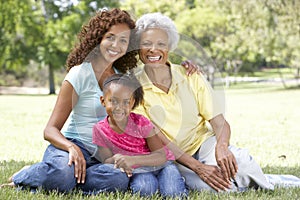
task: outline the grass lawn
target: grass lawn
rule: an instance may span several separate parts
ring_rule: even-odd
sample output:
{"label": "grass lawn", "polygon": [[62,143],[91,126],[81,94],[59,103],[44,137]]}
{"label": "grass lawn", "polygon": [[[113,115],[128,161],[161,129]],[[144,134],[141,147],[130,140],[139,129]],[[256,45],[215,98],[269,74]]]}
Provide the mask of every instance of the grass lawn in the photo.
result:
{"label": "grass lawn", "polygon": [[[283,90],[281,86],[276,87],[270,86],[263,87],[260,85],[248,85],[225,90],[226,98],[226,117],[231,125],[232,136],[231,143],[236,146],[249,149],[250,153],[254,158],[262,167],[265,173],[280,174],[291,174],[300,177],[300,148],[299,143],[300,139],[299,128],[298,126],[300,117],[300,90]],[[50,115],[56,99],[55,95],[50,96],[46,95],[0,95],[0,183],[4,183],[11,174],[26,164],[30,164],[41,160],[44,150],[48,143],[43,140],[43,129]],[[300,188],[292,188],[288,189],[276,188],[275,191],[248,191],[244,193],[224,194],[218,194],[191,192],[189,199],[282,199],[300,199]],[[0,195],[0,199],[139,199],[139,197],[129,194],[104,194],[90,197],[82,196],[78,193],[74,194],[64,195],[53,193],[47,194],[43,192],[36,194],[32,194],[27,191],[18,192],[13,189],[6,188],[1,190]],[[155,195],[155,199],[160,198]]]}

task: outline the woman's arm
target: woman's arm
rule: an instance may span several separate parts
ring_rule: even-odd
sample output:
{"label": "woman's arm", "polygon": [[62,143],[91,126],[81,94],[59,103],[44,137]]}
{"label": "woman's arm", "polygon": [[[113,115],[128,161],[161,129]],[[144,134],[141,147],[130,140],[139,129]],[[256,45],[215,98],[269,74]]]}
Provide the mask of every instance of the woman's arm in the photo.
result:
{"label": "woman's arm", "polygon": [[159,131],[157,131],[159,136],[165,145],[172,151],[175,156],[177,162],[185,166],[193,171],[205,182],[210,186],[217,191],[224,190],[230,187],[230,183],[224,179],[224,177],[220,169],[216,166],[206,165],[200,162],[194,158],[190,155],[186,153],[182,150],[175,144],[169,140],[166,136]]}
{"label": "woman's arm", "polygon": [[237,172],[238,168],[236,160],[234,156],[230,150],[228,149],[230,138],[231,133],[229,124],[227,122],[222,114],[220,114],[209,121],[216,136],[217,141],[216,148],[216,158],[218,165],[221,169],[223,173],[225,178],[228,180],[232,177],[233,179]]}
{"label": "woman's arm", "polygon": [[48,141],[53,145],[58,148],[69,152],[69,160],[68,165],[75,164],[75,176],[78,182],[84,183],[85,179],[86,167],[86,162],[82,153],[79,147],[65,138],[63,134],[60,132],[63,126],[77,101],[77,95],[72,86],[68,81],[64,81],[61,88],[54,108],[47,124],[44,130],[44,139]]}
{"label": "woman's arm", "polygon": [[189,77],[190,76],[196,72],[199,74],[199,73],[206,74],[202,71],[204,70],[201,70],[199,66],[195,64],[191,61],[190,60],[186,60],[182,62],[181,65],[182,66],[186,69],[186,73]]}
{"label": "woman's arm", "polygon": [[69,82],[65,81],[64,81],[61,88],[57,98],[56,103],[48,122],[44,130],[44,139],[48,141],[56,147],[63,150],[68,151],[68,149],[73,143],[66,139],[61,132],[60,132],[63,126],[72,110],[73,104],[76,104],[77,98],[77,96],[72,86]]}

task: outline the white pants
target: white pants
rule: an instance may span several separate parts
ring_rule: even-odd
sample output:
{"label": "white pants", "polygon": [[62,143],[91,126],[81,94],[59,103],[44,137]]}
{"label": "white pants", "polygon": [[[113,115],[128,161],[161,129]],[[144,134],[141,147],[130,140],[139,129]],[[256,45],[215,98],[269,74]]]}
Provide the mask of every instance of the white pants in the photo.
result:
{"label": "white pants", "polygon": [[[269,182],[259,166],[249,154],[248,151],[249,150],[237,148],[233,146],[228,146],[229,150],[232,152],[236,159],[238,167],[238,171],[235,179],[236,185],[232,183],[232,188],[227,191],[244,191],[250,188],[256,188],[269,189],[274,190],[274,185]],[[204,164],[217,166],[216,158],[215,157],[216,137],[214,136],[207,139],[201,146],[198,152],[192,156]],[[216,191],[213,189],[203,181],[200,178],[196,173],[184,166],[178,163],[178,167],[182,175],[185,179],[187,185],[190,189],[194,189],[199,191],[203,190]]]}

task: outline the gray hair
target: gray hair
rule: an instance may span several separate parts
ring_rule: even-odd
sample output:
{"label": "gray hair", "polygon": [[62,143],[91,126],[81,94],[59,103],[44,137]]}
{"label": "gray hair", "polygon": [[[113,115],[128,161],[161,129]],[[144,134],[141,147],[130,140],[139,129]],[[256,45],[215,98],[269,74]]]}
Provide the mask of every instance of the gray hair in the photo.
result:
{"label": "gray hair", "polygon": [[175,23],[168,17],[158,12],[157,13],[153,13],[145,14],[138,19],[136,23],[136,32],[138,39],[138,41],[140,41],[141,33],[147,29],[152,28],[156,28],[163,29],[168,35],[169,40],[168,43],[169,51],[172,51],[176,49],[179,39],[179,35],[176,28]]}

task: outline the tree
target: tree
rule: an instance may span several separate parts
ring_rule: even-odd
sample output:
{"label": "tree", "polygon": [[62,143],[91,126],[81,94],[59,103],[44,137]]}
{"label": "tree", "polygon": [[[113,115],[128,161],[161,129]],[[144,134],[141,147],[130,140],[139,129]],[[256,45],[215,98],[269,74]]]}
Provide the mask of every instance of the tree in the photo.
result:
{"label": "tree", "polygon": [[94,1],[90,0],[84,1],[79,1],[78,5],[74,5],[72,1],[64,0],[46,0],[36,1],[32,0],[16,1],[7,1],[1,0],[0,13],[1,11],[0,21],[1,25],[0,30],[0,39],[1,43],[0,48],[0,70],[11,70],[17,73],[24,74],[30,61],[38,62],[41,67],[48,67],[49,75],[49,83],[50,95],[55,93],[54,75],[54,70],[61,69],[64,65],[68,54],[74,42],[82,24],[86,21],[88,17],[101,7],[118,7],[118,0],[110,0]]}
{"label": "tree", "polygon": [[[0,18],[0,39],[1,43],[0,48],[0,70],[9,70],[24,71],[23,67],[29,63],[29,60],[34,58],[33,49],[27,48],[33,40],[28,30],[32,28],[31,23],[35,16],[28,14],[32,12],[32,8],[30,6],[30,0],[25,0],[20,2],[12,1],[6,1],[2,0],[0,10],[1,13]],[[35,32],[36,28],[31,31]]]}
{"label": "tree", "polygon": [[124,0],[126,1],[121,1],[121,7],[126,10],[137,19],[137,18],[146,13],[159,12],[163,13],[164,14],[172,19],[175,19],[176,15],[186,8],[187,8],[187,6],[185,0],[159,0],[161,1],[153,0],[142,0],[138,1],[134,0]]}
{"label": "tree", "polygon": [[213,1],[203,0],[201,1],[195,1],[194,6],[190,9],[184,11],[177,15],[176,21],[181,32],[183,32],[194,39],[200,42],[215,61],[220,68],[224,70],[235,71],[237,65],[233,64],[238,62],[244,71],[252,71],[263,65],[276,65],[283,63],[286,65],[299,65],[299,51],[300,25],[299,17],[300,5],[299,1],[281,1],[263,0],[259,1],[255,0],[241,0],[237,1],[227,0],[217,0]]}
{"label": "tree", "polygon": [[72,4],[72,2],[65,0],[57,1],[59,0],[41,0],[41,8],[44,19],[43,29],[45,38],[41,42],[38,50],[39,59],[43,64],[48,65],[49,71],[49,78],[50,94],[55,94],[54,74],[54,70],[63,66],[65,62],[74,40],[74,36],[76,36],[80,29],[80,27],[87,18],[92,14],[99,8],[113,6],[117,6],[118,4],[117,0],[109,1],[82,1],[76,6]]}

